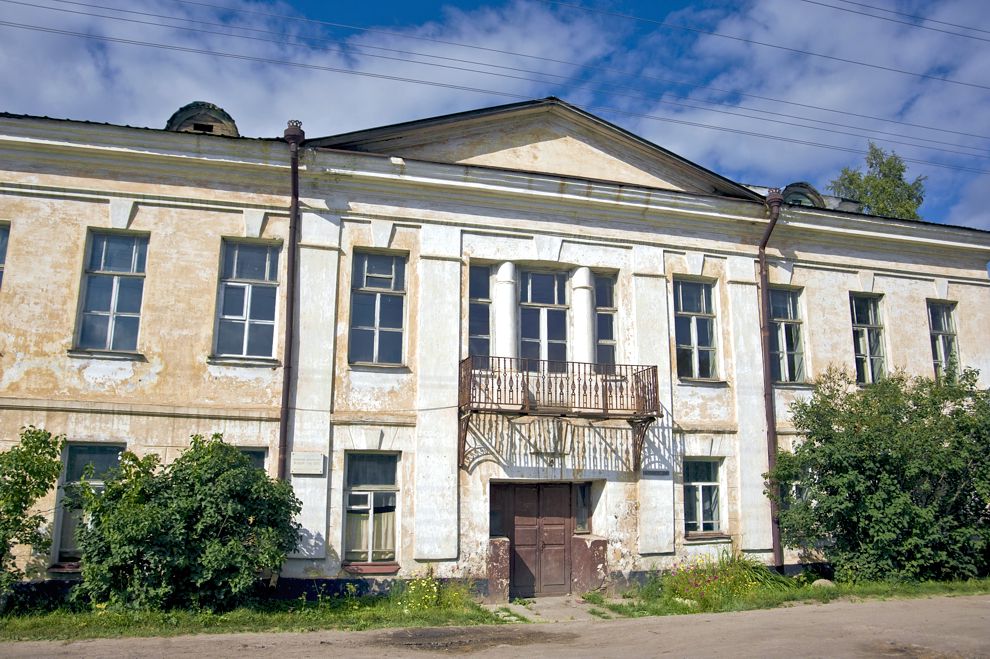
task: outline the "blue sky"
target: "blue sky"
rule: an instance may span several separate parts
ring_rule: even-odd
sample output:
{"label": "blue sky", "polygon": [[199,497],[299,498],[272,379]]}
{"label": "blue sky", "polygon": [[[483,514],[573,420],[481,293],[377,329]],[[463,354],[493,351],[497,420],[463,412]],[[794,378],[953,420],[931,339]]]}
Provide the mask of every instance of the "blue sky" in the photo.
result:
{"label": "blue sky", "polygon": [[550,95],[558,96],[739,182],[781,186],[804,179],[821,188],[845,166],[860,166],[869,138],[910,160],[908,176],[927,175],[926,219],[990,229],[990,93],[990,16],[984,0],[774,0],[716,1],[560,0],[345,2],[235,0],[1,0],[3,8],[0,29],[0,110],[161,128],[172,111],[192,100],[209,100],[227,109],[247,136],[279,136],[288,118],[300,118],[311,137]]}

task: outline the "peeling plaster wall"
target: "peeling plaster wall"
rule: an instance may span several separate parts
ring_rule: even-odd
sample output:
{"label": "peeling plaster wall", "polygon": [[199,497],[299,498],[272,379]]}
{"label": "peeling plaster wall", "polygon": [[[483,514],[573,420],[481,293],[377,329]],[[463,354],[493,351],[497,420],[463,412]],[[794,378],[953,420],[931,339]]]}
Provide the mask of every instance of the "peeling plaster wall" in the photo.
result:
{"label": "peeling plaster wall", "polygon": [[[156,454],[167,464],[188,447],[190,435],[221,432],[229,443],[267,450],[266,470],[273,475],[277,472],[278,411],[282,374],[280,365],[242,367],[207,362],[213,350],[221,239],[260,239],[276,245],[286,241],[288,179],[280,174],[274,179],[261,163],[288,159],[286,150],[261,142],[233,147],[260,165],[254,174],[227,165],[197,161],[213,142],[149,134],[145,153],[125,152],[135,130],[44,122],[46,145],[27,148],[25,142],[5,136],[19,130],[29,134],[34,125],[0,120],[0,221],[11,228],[0,301],[0,436],[6,449],[25,425],[35,425],[66,436],[70,442],[121,444],[139,455]],[[74,351],[88,237],[93,230],[132,232],[149,236],[136,356],[120,359]],[[285,250],[280,257],[278,323],[284,316]],[[36,508],[49,513],[57,507],[54,489]],[[183,144],[171,154],[153,154],[156,144],[174,146],[175,140]],[[252,234],[244,214],[255,211],[260,221]],[[117,150],[96,147],[103,139],[117,144]],[[281,355],[281,341],[276,341],[275,356]]]}
{"label": "peeling plaster wall", "polygon": [[[768,557],[769,508],[761,489],[766,462],[755,269],[756,245],[765,225],[765,208],[750,202],[493,169],[304,149],[298,327],[289,420],[289,453],[323,458],[323,471],[288,475],[303,503],[301,548],[286,563],[284,575],[310,578],[350,576],[342,569],[345,460],[349,450],[398,452],[397,561],[401,578],[433,570],[437,576],[486,578],[491,483],[555,481],[592,483],[592,535],[604,539],[608,572],[623,575],[730,548]],[[221,238],[230,236],[287,243],[288,174],[286,145],[110,128],[59,128],[61,144],[38,154],[3,136],[9,122],[0,119],[0,162],[19,164],[0,177],[0,220],[12,227],[0,303],[0,442],[7,447],[20,426],[33,422],[78,441],[126,443],[138,453],[158,453],[167,463],[188,445],[189,434],[221,431],[236,444],[269,448],[267,471],[278,473],[277,447],[282,367],[207,363],[213,339]],[[634,473],[633,436],[622,420],[590,422],[474,415],[468,428],[465,469],[458,469],[458,361],[467,356],[468,266],[502,264],[573,274],[580,267],[615,276],[617,354],[619,362],[657,366],[661,417],[646,436],[640,474]],[[961,361],[981,369],[984,386],[990,381],[990,286],[985,269],[990,243],[976,248],[961,230],[915,225],[881,226],[877,220],[808,209],[785,209],[769,250],[771,283],[800,289],[807,376],[816,378],[831,364],[853,369],[849,291],[881,293],[888,363],[914,374],[931,374],[926,299],[954,301]],[[139,348],[144,360],[116,361],[71,355],[88,228],[122,228],[150,235]],[[395,369],[348,364],[352,256],[362,250],[406,256],[403,364]],[[681,278],[714,283],[719,380],[688,382],[675,376],[673,282]],[[533,156],[553,170],[565,153],[574,172],[591,172],[603,153],[636,167],[640,157],[581,135],[543,140],[523,134],[491,149],[500,164],[524,167]],[[699,542],[684,538],[683,458],[718,458],[724,540]],[[774,388],[782,447],[796,441],[787,406],[810,391],[800,384]],[[280,258],[278,325],[284,322],[285,249]],[[493,338],[511,336],[516,329],[495,317]],[[85,151],[103,139],[123,151]],[[469,154],[478,144],[440,145]],[[571,308],[569,336],[582,330]],[[601,153],[572,148],[575,140]]]}

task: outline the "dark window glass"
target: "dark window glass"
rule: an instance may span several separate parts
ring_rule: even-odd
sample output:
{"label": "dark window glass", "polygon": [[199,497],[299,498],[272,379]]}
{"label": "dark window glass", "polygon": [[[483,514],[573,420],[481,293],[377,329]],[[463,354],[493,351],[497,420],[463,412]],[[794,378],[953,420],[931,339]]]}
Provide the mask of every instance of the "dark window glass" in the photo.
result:
{"label": "dark window glass", "polygon": [[347,471],[346,484],[348,488],[396,486],[396,468],[398,455],[391,454],[350,453],[347,456]]}
{"label": "dark window glass", "polygon": [[392,255],[355,253],[353,262],[350,324],[351,328],[348,358],[351,363],[401,364],[404,320],[404,283],[405,257]]}

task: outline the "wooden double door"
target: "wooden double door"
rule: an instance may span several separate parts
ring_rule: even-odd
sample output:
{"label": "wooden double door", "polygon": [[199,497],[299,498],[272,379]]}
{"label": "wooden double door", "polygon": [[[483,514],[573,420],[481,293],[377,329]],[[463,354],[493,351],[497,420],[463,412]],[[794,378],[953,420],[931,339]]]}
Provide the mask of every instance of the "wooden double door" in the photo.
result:
{"label": "wooden double door", "polygon": [[491,494],[493,517],[498,519],[503,533],[510,538],[510,596],[525,597],[566,594],[570,592],[571,564],[571,538],[574,527],[572,509],[572,485],[568,483],[541,483],[537,484],[493,484]]}

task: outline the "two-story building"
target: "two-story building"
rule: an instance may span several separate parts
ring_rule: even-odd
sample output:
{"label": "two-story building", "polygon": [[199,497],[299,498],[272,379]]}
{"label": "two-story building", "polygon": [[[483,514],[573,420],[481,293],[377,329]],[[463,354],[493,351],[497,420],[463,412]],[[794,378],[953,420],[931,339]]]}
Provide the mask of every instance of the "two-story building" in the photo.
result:
{"label": "two-story building", "polygon": [[[439,576],[487,580],[491,592],[536,595],[584,590],[701,553],[740,550],[774,563],[776,539],[763,479],[774,446],[788,447],[794,436],[787,409],[830,364],[846,369],[867,385],[895,369],[932,377],[954,359],[990,375],[990,232],[865,216],[849,201],[823,197],[806,184],[789,185],[782,196],[737,184],[562,101],[545,99],[323,138],[307,139],[293,126],[283,139],[244,139],[226,112],[204,103],[184,107],[160,130],[10,115],[0,115],[0,324],[0,438],[9,445],[27,423],[68,435],[65,480],[77,479],[89,461],[102,473],[123,449],[173,460],[194,433],[221,432],[273,475],[289,479],[303,503],[301,545],[282,570],[287,578],[411,576],[431,568]],[[73,512],[59,509],[55,492],[43,505],[54,509],[52,567],[74,570]],[[761,294],[768,301],[766,355],[761,340]],[[764,237],[767,269],[757,267]]]}

